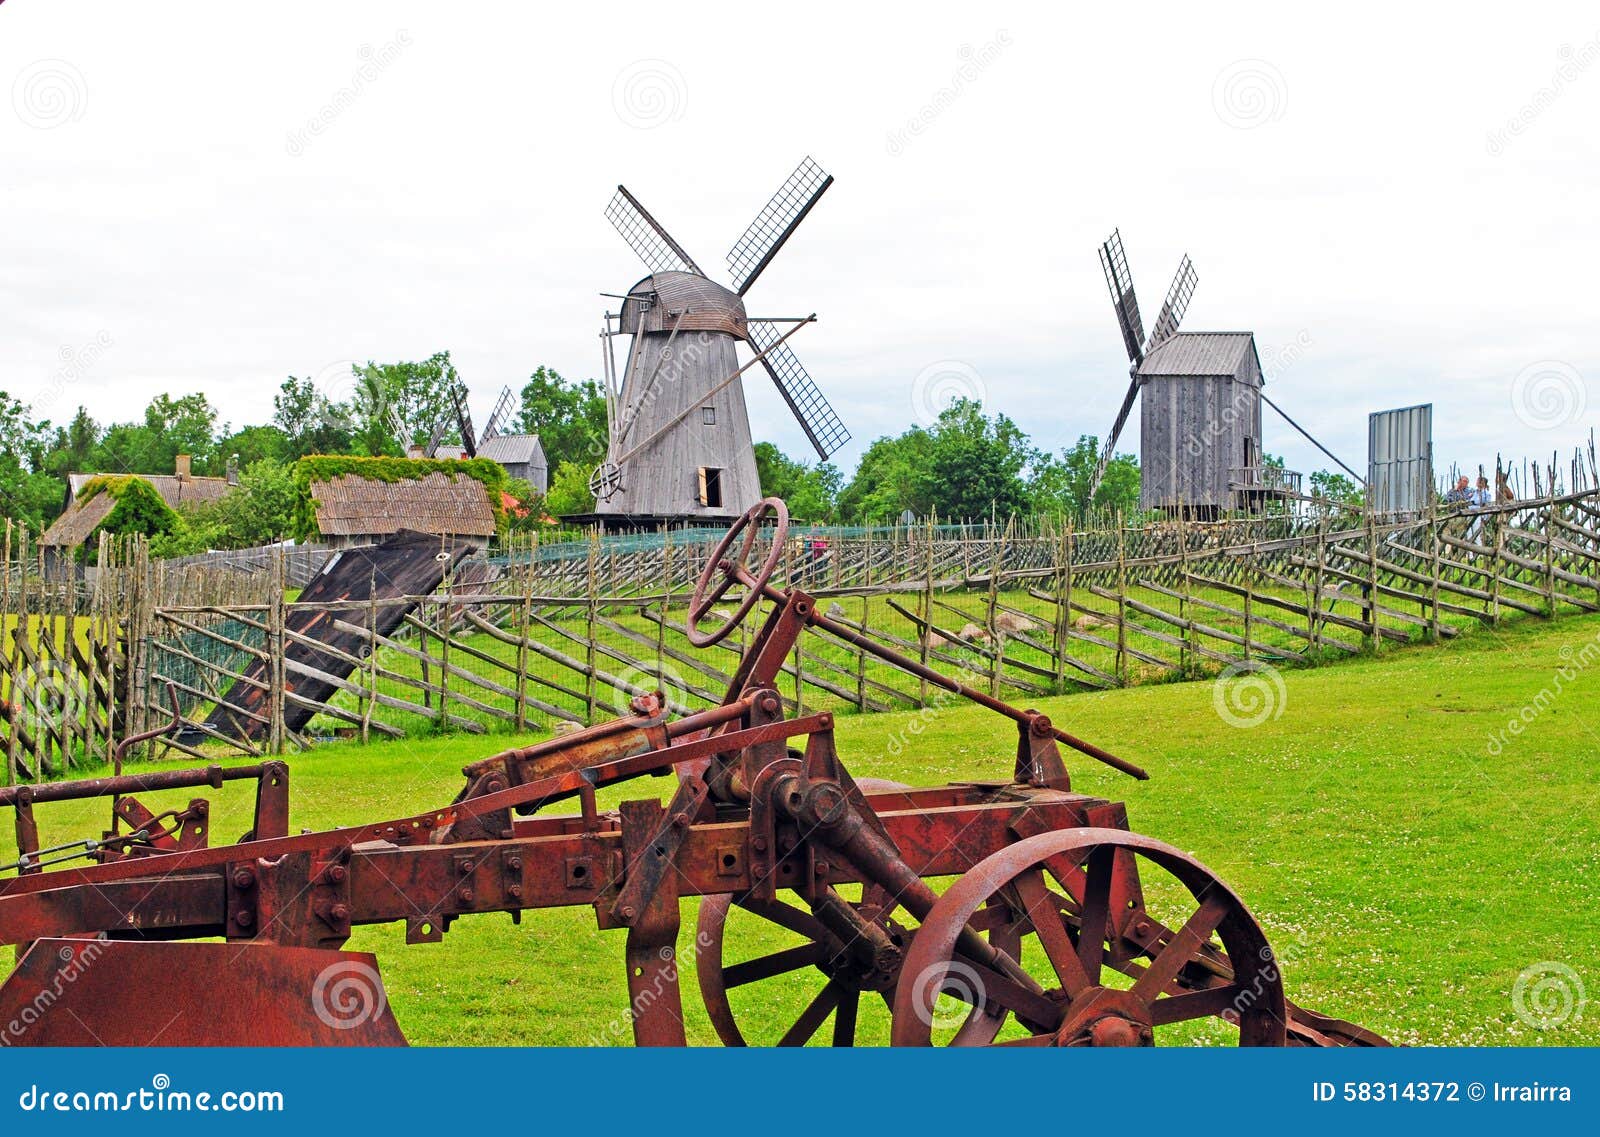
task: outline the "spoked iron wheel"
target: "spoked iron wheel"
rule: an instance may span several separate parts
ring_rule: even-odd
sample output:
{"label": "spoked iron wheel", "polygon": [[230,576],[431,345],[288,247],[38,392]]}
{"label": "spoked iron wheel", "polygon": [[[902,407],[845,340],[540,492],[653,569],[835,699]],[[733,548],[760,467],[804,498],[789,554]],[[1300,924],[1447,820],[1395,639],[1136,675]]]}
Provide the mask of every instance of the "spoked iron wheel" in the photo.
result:
{"label": "spoked iron wheel", "polygon": [[[936,1031],[952,1045],[1101,1046],[1153,1046],[1157,1028],[1216,1015],[1236,1025],[1239,1045],[1285,1046],[1285,1004],[1281,976],[1264,934],[1241,900],[1206,867],[1162,842],[1119,830],[1083,828],[1043,833],[1001,850],[975,865],[941,897],[916,933],[895,991],[892,1040],[897,1045],[931,1045]],[[1143,911],[1114,912],[1115,898],[1127,896],[1137,860],[1159,867],[1187,893],[1177,921],[1165,927]],[[972,932],[986,934],[990,951],[975,941]]]}
{"label": "spoked iron wheel", "polygon": [[[888,1005],[910,935],[891,915],[895,907],[887,892],[875,885],[866,885],[859,900],[838,899],[871,924],[871,936],[843,935],[805,908],[782,900],[764,901],[727,895],[708,896],[702,900],[698,919],[696,968],[703,1000],[718,1038],[727,1046],[803,1046],[817,1038],[831,1021],[826,1037],[835,1047],[856,1045],[863,999]],[[772,1026],[751,1028],[750,1023],[771,1016]],[[747,945],[758,936],[764,945],[752,951]],[[757,919],[776,926],[758,930]]]}

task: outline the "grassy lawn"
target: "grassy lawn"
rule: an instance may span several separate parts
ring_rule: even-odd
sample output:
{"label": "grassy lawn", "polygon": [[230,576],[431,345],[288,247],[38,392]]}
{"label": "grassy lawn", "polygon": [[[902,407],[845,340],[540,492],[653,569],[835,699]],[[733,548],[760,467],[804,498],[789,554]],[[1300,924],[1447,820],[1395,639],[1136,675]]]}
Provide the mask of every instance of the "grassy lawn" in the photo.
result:
{"label": "grassy lawn", "polygon": [[[1169,683],[1036,701],[1060,725],[1150,769],[1152,780],[1138,783],[1070,755],[1077,789],[1128,801],[1133,828],[1193,853],[1245,897],[1283,960],[1290,997],[1309,1007],[1366,1025],[1398,1042],[1448,1044],[1600,1044],[1600,1006],[1542,1033],[1518,1021],[1510,995],[1520,973],[1541,961],[1567,964],[1600,997],[1600,885],[1600,790],[1595,777],[1600,729],[1600,616],[1476,630],[1445,646],[1407,648],[1263,680],[1268,712],[1258,717],[1241,690],[1234,705],[1260,724],[1232,727],[1219,715],[1214,682]],[[350,946],[379,952],[395,1012],[414,1043],[583,1045],[628,1040],[622,933],[599,933],[589,909],[576,909],[460,920],[441,944],[406,947],[400,927],[359,928]],[[294,825],[316,828],[370,821],[444,803],[460,788],[459,766],[515,740],[433,737],[363,747],[334,743],[292,758]],[[839,720],[840,750],[853,773],[920,783],[1006,776],[1014,737],[1011,725],[972,707],[945,708],[921,735],[908,734],[911,713],[847,716]],[[751,1039],[774,1038],[821,980],[736,1005]],[[46,843],[103,829],[103,809],[67,804],[39,809]],[[214,826],[230,835],[246,828],[249,792],[232,788],[214,794]],[[685,997],[692,1042],[714,1042],[686,966]],[[884,1008],[863,1003],[863,1041],[887,1037]],[[747,924],[736,926],[740,957],[771,941]],[[662,792],[665,781],[630,786],[630,797]],[[693,905],[686,904],[683,946],[693,939]]]}

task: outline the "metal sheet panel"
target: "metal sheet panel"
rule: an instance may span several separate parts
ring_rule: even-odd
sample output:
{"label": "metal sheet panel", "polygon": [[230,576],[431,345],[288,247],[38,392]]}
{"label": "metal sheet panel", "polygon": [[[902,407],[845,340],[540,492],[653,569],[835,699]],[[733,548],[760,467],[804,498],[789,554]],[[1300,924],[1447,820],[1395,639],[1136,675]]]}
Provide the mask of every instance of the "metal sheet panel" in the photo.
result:
{"label": "metal sheet panel", "polygon": [[1368,500],[1371,508],[1379,514],[1416,514],[1426,509],[1433,483],[1432,403],[1370,413],[1369,418]]}

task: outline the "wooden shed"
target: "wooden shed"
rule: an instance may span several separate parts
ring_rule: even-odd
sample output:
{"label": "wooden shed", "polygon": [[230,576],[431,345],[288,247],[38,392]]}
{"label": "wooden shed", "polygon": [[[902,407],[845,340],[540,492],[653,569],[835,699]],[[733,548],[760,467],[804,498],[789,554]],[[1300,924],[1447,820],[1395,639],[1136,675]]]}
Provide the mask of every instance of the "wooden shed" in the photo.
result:
{"label": "wooden shed", "polygon": [[1184,510],[1203,516],[1256,506],[1274,480],[1262,462],[1262,370],[1252,332],[1178,332],[1150,351],[1137,368],[1141,391],[1141,509]]}

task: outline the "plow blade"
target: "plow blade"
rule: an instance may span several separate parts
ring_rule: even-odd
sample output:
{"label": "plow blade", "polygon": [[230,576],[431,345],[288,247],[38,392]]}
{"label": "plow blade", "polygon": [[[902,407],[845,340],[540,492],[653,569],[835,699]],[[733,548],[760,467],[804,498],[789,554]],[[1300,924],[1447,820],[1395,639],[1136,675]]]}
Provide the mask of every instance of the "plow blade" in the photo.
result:
{"label": "plow blade", "polygon": [[251,944],[47,939],[35,941],[0,989],[0,1045],[50,1046],[404,1046],[406,1042],[390,1010],[374,957],[368,953]]}

